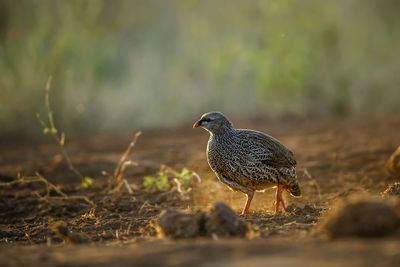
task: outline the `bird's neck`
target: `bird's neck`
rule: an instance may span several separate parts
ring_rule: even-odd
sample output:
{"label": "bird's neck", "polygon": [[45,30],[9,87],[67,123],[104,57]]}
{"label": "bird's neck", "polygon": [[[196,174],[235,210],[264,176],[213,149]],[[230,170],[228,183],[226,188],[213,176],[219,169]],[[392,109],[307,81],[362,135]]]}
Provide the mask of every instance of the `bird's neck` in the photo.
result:
{"label": "bird's neck", "polygon": [[225,125],[217,130],[211,131],[210,130],[210,135],[213,136],[226,136],[234,134],[235,130],[231,125]]}

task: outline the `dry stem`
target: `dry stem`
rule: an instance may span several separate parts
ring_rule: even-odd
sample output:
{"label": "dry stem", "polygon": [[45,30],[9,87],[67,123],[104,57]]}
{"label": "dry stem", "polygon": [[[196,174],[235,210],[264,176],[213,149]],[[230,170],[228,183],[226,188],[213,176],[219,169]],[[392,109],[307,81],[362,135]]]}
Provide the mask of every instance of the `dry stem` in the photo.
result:
{"label": "dry stem", "polygon": [[[63,192],[58,187],[51,183],[37,172],[35,172],[36,176],[26,177],[20,177],[19,174],[17,180],[9,182],[4,183],[0,183],[0,186],[11,186],[11,185],[20,183],[22,184],[26,183],[41,182],[45,184],[46,188],[46,194],[43,196],[36,192],[35,193],[39,198],[47,201],[49,198],[54,199],[81,199],[88,203],[89,204],[94,207],[95,205],[94,203],[85,196],[69,196]],[[53,190],[58,193],[61,197],[54,196],[50,196],[50,190]]]}
{"label": "dry stem", "polygon": [[105,171],[102,172],[102,174],[108,176],[108,189],[109,193],[112,193],[119,192],[120,189],[124,184],[130,194],[134,193],[133,192],[133,191],[126,179],[123,179],[124,174],[127,166],[133,165],[137,167],[137,163],[129,160],[126,160],[130,152],[135,145],[139,136],[142,134],[139,130],[134,136],[128,147],[119,160],[115,169],[113,175],[112,175]]}

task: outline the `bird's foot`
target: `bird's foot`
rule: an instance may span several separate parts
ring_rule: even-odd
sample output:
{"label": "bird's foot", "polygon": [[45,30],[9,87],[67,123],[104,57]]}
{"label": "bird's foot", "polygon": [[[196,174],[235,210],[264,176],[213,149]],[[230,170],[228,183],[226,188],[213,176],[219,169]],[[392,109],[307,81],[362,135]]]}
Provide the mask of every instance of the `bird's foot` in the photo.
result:
{"label": "bird's foot", "polygon": [[247,210],[248,211],[244,211],[240,214],[243,216],[250,215],[250,217],[253,213],[252,212]]}
{"label": "bird's foot", "polygon": [[287,212],[286,209],[281,209],[283,210],[275,210],[275,215],[280,213],[284,213]]}

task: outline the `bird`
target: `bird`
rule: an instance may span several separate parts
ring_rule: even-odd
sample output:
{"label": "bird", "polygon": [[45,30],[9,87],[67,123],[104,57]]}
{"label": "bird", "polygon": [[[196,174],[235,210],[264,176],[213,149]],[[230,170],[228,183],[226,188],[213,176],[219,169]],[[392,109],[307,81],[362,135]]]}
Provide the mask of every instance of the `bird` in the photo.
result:
{"label": "bird", "polygon": [[275,213],[279,213],[279,206],[281,202],[283,210],[286,211],[286,207],[282,195],[283,189],[295,197],[301,196],[301,192],[295,169],[296,163],[293,152],[275,138],[271,136],[255,130],[245,129],[235,129],[232,123],[225,115],[220,112],[209,112],[202,115],[201,118],[194,123],[193,128],[201,127],[209,132],[210,136],[208,142],[206,151],[208,164],[219,180],[233,190],[243,192],[248,196],[241,215],[252,215],[249,210],[251,202],[256,191],[263,191],[269,188],[276,187]]}

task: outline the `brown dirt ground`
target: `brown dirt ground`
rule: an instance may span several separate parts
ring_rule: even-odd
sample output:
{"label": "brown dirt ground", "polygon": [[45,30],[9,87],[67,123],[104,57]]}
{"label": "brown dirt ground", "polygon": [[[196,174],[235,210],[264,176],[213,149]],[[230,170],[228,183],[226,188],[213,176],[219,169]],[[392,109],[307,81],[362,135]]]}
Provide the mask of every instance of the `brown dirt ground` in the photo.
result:
{"label": "brown dirt ground", "polygon": [[[18,173],[28,176],[37,171],[69,196],[86,196],[95,204],[95,208],[80,198],[63,199],[52,190],[48,199],[39,197],[46,194],[46,187],[39,183],[19,184],[0,187],[0,266],[20,266],[27,264],[34,266],[103,266],[190,265],[263,265],[338,266],[369,266],[373,265],[400,266],[400,239],[398,234],[380,239],[343,239],[332,241],[323,238],[317,230],[320,217],[329,211],[339,199],[355,194],[366,194],[377,196],[394,180],[385,174],[385,163],[400,143],[400,119],[331,119],[286,117],[279,119],[265,119],[257,118],[237,119],[236,126],[256,129],[274,135],[292,150],[297,158],[302,197],[296,198],[285,195],[288,206],[288,213],[273,214],[274,189],[256,193],[251,208],[254,214],[243,219],[249,223],[251,231],[246,238],[171,240],[157,236],[156,223],[162,211],[169,208],[191,213],[206,209],[214,202],[224,202],[239,213],[245,200],[244,194],[231,191],[218,181],[206,163],[205,150],[208,134],[200,129],[191,129],[190,124],[185,128],[144,132],[128,158],[140,164],[127,169],[124,176],[135,189],[132,195],[123,188],[118,194],[105,194],[106,180],[101,174],[102,170],[112,172],[121,155],[131,140],[131,135],[123,133],[67,136],[67,148],[77,168],[84,174],[96,179],[95,186],[89,189],[81,189],[77,180],[64,163],[57,146],[48,136],[3,136],[0,140],[0,183],[11,182]],[[162,163],[178,170],[186,167],[200,174],[202,182],[195,185],[189,199],[182,199],[177,192],[146,192],[142,184],[142,176],[156,173]],[[61,237],[58,229],[61,222],[78,239]]]}

